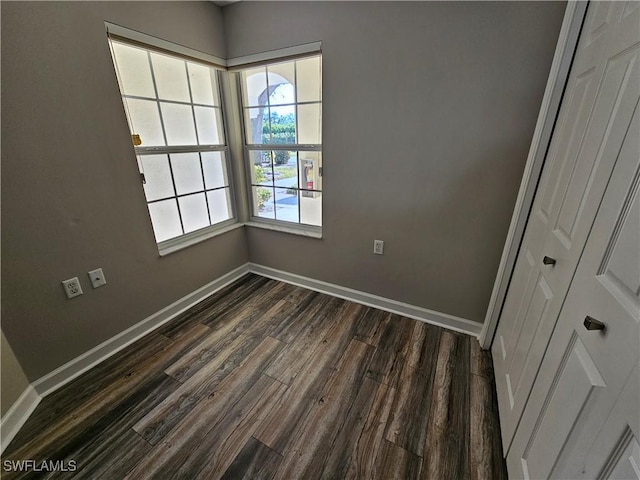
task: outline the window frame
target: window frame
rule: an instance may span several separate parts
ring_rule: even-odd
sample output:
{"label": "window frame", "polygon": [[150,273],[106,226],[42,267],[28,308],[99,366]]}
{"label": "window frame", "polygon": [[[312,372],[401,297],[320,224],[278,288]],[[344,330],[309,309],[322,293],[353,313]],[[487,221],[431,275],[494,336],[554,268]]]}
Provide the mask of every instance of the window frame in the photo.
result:
{"label": "window frame", "polygon": [[[126,124],[130,132],[132,131],[126,100],[133,99],[155,100],[158,107],[162,131],[165,143],[169,143],[161,108],[161,102],[174,105],[187,105],[191,107],[197,143],[199,141],[198,134],[195,107],[200,106],[213,108],[220,113],[220,144],[167,145],[147,146],[132,146],[141,180],[141,184],[150,222],[159,254],[163,256],[242,226],[239,220],[238,208],[234,183],[234,171],[229,142],[229,129],[223,87],[222,72],[226,72],[226,62],[215,57],[178,45],[117,26],[105,22],[110,52],[114,68],[114,74],[118,87],[123,108],[127,117]],[[121,82],[112,42],[145,50],[150,54],[154,53],[164,55],[184,62],[187,70],[187,83],[190,94],[189,102],[159,99],[154,69],[150,66],[156,99],[126,94],[120,88]],[[186,233],[179,201],[181,197],[200,194],[205,196],[208,220],[212,221],[207,192],[227,190],[230,218]],[[142,163],[143,156],[165,155],[169,166],[174,195],[149,201],[143,187],[145,182]],[[175,179],[169,154],[197,153],[203,182],[202,189],[184,194],[179,194],[175,184]],[[157,242],[149,205],[171,199],[175,201],[180,221],[181,235]],[[206,105],[195,102],[191,92],[191,85],[188,74],[188,63],[199,64],[215,71],[217,102],[212,105]],[[226,176],[226,183],[223,187],[207,188],[205,177],[203,160],[201,154],[209,152],[221,152]]]}
{"label": "window frame", "polygon": [[[298,203],[298,222],[262,217],[257,215],[253,190],[254,185],[252,175],[253,166],[251,152],[256,151],[268,151],[272,152],[281,151],[302,152],[307,151],[318,152],[323,158],[323,143],[317,144],[296,143],[292,144],[268,143],[248,144],[246,118],[245,112],[252,108],[258,108],[252,105],[244,106],[244,88],[242,76],[242,72],[257,67],[264,67],[307,58],[320,57],[320,87],[322,93],[322,50],[314,49],[292,56],[277,57],[277,52],[269,52],[276,55],[265,58],[261,58],[259,62],[243,64],[239,62],[234,62],[233,70],[238,96],[238,103],[237,108],[239,115],[243,154],[243,164],[245,168],[245,183],[247,187],[247,192],[250,219],[247,224],[251,226],[322,239],[322,230],[324,223],[324,208],[321,209],[321,225],[306,224],[300,221],[300,203]],[[278,104],[273,107],[293,106],[304,105],[320,104],[320,128],[322,141],[322,118],[323,94],[318,101],[298,101],[296,92],[294,103]],[[319,193],[324,196],[324,182],[321,190],[299,188],[300,184],[295,188],[298,193],[305,191]],[[299,155],[296,162],[298,179],[300,177],[300,160]],[[323,171],[324,160],[322,160],[320,168],[320,177],[324,178]],[[295,124],[298,133],[298,117],[296,113]],[[270,107],[268,104],[264,106],[270,111]],[[273,159],[271,165],[274,169]],[[320,44],[308,44],[316,46]],[[273,186],[274,191],[278,187]],[[323,197],[322,206],[324,207]]]}

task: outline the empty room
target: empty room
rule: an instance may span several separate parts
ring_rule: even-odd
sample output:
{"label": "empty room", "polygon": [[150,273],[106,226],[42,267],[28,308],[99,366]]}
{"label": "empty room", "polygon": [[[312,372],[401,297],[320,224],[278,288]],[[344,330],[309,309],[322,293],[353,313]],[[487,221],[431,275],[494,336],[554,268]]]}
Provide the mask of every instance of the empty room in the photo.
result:
{"label": "empty room", "polygon": [[640,2],[238,1],[1,1],[1,475],[3,479],[474,479],[640,479]]}

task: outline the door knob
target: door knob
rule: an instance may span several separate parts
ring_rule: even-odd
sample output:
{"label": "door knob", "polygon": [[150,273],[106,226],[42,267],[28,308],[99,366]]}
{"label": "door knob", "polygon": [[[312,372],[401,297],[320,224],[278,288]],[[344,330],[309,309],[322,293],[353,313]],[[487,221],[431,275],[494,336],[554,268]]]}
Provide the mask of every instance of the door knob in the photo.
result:
{"label": "door knob", "polygon": [[603,330],[607,327],[606,326],[605,324],[589,316],[586,316],[584,321],[584,325],[587,330]]}
{"label": "door knob", "polygon": [[550,257],[546,256],[544,256],[543,260],[543,264],[546,265],[554,265],[556,264],[556,260]]}

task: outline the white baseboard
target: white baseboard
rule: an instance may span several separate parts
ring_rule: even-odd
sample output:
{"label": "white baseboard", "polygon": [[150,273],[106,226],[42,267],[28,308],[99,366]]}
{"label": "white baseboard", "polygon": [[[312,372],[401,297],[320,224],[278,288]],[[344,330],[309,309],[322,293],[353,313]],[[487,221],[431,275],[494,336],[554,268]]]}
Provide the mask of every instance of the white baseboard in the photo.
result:
{"label": "white baseboard", "polygon": [[477,338],[482,328],[482,324],[477,322],[447,314],[423,308],[364,292],[290,273],[253,263],[249,263],[249,270],[253,273],[344,299],[428,323],[459,332],[471,335]]}
{"label": "white baseboard", "polygon": [[249,272],[248,263],[224,275],[182,298],[102,343],[46,375],[35,381],[32,385],[35,390],[40,396],[44,397],[68,383],[101,362],[115,354],[142,337],[166,323],[178,315],[222,288],[233,282]]}
{"label": "white baseboard", "polygon": [[42,398],[37,392],[32,385],[29,385],[3,417],[0,426],[0,453],[4,452],[5,449],[13,439],[20,429],[24,424],[40,402]]}

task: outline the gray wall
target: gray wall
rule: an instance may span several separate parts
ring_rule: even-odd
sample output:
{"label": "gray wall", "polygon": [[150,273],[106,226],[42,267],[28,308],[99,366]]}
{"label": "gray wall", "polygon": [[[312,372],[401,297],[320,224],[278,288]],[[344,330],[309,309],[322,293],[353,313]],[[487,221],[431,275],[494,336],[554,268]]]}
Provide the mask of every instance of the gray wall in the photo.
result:
{"label": "gray wall", "polygon": [[[255,262],[478,321],[483,320],[561,22],[564,3],[434,3],[240,2],[221,9],[211,2],[2,2],[2,308],[2,328],[28,379],[32,381],[250,259]],[[322,39],[324,52],[324,240],[318,240],[251,228],[237,230],[163,258],[158,257],[104,32],[105,20],[219,56],[238,56]],[[59,281],[78,275],[86,295],[66,301]],[[92,291],[86,271],[102,266],[109,285]],[[384,257],[370,253],[373,238],[386,240]]]}
{"label": "gray wall", "polygon": [[1,380],[0,391],[0,415],[4,415],[25,390],[29,383],[12,350],[6,339],[4,332],[0,332],[0,349]]}
{"label": "gray wall", "polygon": [[[2,328],[29,380],[36,379],[248,260],[245,231],[240,229],[159,259],[105,35],[105,20],[224,58],[226,51],[221,9],[211,2],[1,2],[2,78]],[[75,276],[79,276],[85,295],[67,301],[59,281]],[[108,285],[92,291],[86,271],[102,266]]]}
{"label": "gray wall", "polygon": [[[454,3],[450,2],[239,2],[223,8],[229,58],[319,40],[323,41],[324,240],[316,240],[254,228],[248,229],[250,259],[254,262],[480,322],[484,318],[546,82],[563,15],[565,3],[489,2]],[[385,240],[385,256],[371,254],[373,239]]]}

